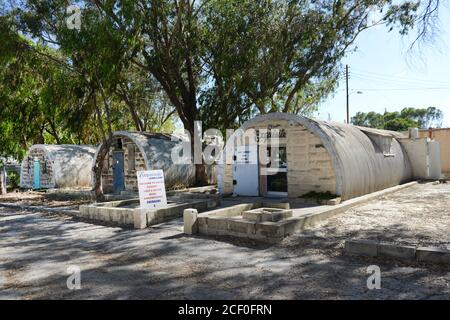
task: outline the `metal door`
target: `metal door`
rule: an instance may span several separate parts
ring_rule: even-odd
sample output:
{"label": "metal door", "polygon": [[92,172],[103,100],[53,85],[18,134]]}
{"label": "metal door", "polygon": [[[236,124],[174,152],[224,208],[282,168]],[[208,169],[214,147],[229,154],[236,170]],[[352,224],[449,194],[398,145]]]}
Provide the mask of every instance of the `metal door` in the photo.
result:
{"label": "metal door", "polygon": [[38,190],[36,189],[40,189],[40,164],[39,159],[34,159],[33,164],[33,185],[33,189]]}
{"label": "metal door", "polygon": [[235,155],[234,172],[234,194],[242,196],[259,196],[259,181],[258,158],[258,149],[257,145],[252,145],[248,146],[240,146],[236,147]]}
{"label": "metal door", "polygon": [[114,152],[113,153],[113,184],[114,192],[116,193],[120,193],[121,191],[125,190],[124,177],[124,153],[121,151],[116,151]]}

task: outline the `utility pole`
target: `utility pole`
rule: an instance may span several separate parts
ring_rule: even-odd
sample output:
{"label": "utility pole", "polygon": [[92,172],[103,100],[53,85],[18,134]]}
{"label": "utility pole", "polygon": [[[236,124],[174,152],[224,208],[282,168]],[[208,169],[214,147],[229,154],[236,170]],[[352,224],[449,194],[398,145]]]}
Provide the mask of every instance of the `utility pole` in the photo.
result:
{"label": "utility pole", "polygon": [[346,106],[347,120],[347,124],[351,123],[350,122],[349,105],[349,68],[347,64],[346,66],[346,75],[345,73],[346,81]]}

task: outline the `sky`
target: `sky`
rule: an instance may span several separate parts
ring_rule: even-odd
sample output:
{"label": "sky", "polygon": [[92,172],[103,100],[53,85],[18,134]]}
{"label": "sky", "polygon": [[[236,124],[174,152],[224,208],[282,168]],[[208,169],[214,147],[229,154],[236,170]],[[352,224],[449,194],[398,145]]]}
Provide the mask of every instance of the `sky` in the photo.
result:
{"label": "sky", "polygon": [[[412,51],[408,50],[413,38],[400,36],[396,31],[389,32],[385,26],[377,26],[362,33],[356,41],[356,51],[348,54],[342,62],[349,65],[350,74],[349,85],[350,92],[349,103],[351,117],[357,112],[368,112],[373,111],[381,113],[385,111],[399,111],[406,107],[424,108],[434,106],[442,110],[444,114],[443,127],[450,127],[450,7],[443,7],[440,13],[440,23],[438,35],[433,44],[423,44]],[[343,76],[334,95],[320,104],[319,109],[315,116],[320,119],[344,122],[346,118],[346,104],[345,79]]]}

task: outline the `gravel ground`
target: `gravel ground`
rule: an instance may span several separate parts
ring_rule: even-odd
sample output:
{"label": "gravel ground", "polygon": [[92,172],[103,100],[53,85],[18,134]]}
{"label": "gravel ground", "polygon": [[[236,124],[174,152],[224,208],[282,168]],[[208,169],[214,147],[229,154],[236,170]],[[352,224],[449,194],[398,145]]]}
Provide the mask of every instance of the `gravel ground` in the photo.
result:
{"label": "gravel ground", "polygon": [[51,208],[57,208],[74,209],[78,210],[79,206],[83,204],[88,204],[92,202],[91,200],[87,199],[74,199],[69,196],[65,196],[64,194],[47,194],[43,192],[27,191],[29,192],[12,192],[5,195],[0,195],[0,203],[9,203],[26,206],[45,206]]}
{"label": "gravel ground", "polygon": [[[130,230],[97,225],[75,220],[67,216],[0,208],[0,299],[256,299],[450,299],[450,267],[426,264],[405,264],[394,261],[347,256],[343,254],[343,243],[346,238],[364,238],[373,237],[401,242],[448,245],[449,234],[448,209],[450,202],[450,189],[448,185],[431,186],[427,184],[407,189],[351,210],[315,228],[293,236],[276,245],[269,245],[227,238],[215,239],[183,235],[181,219],[142,230]],[[367,267],[375,264],[381,268],[381,290],[368,290],[366,283],[368,276]],[[81,267],[81,290],[67,289],[67,268],[73,265]],[[397,229],[401,236],[393,238]]]}
{"label": "gravel ground", "polygon": [[390,243],[409,245],[440,247],[446,249],[450,249],[450,183],[442,184],[425,183],[414,186],[367,203],[349,210],[344,214],[336,216],[317,226],[314,230],[317,236],[330,237],[337,241],[341,238],[348,238],[374,240]]}

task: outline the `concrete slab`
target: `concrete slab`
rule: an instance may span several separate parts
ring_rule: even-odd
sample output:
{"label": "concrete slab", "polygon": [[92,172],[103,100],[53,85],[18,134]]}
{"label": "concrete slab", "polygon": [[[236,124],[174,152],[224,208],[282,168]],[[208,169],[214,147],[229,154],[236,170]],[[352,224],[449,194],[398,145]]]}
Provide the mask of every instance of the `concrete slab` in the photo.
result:
{"label": "concrete slab", "polygon": [[359,255],[375,257],[378,255],[378,247],[376,242],[360,240],[354,241],[350,240],[345,242],[345,249],[346,253],[353,255]]}
{"label": "concrete slab", "polygon": [[421,262],[427,262],[443,264],[450,264],[450,250],[440,249],[442,248],[428,247],[419,247],[416,251],[416,256],[418,261]]}
{"label": "concrete slab", "polygon": [[375,241],[365,240],[347,240],[345,243],[345,253],[353,255],[358,255],[376,257],[382,257],[396,259],[413,262],[422,262],[444,264],[450,264],[450,250],[433,247],[417,247],[383,243],[379,243]]}
{"label": "concrete slab", "polygon": [[394,258],[411,261],[415,260],[416,254],[416,247],[412,246],[407,246],[388,244],[380,244],[382,243],[378,244],[378,256]]}

